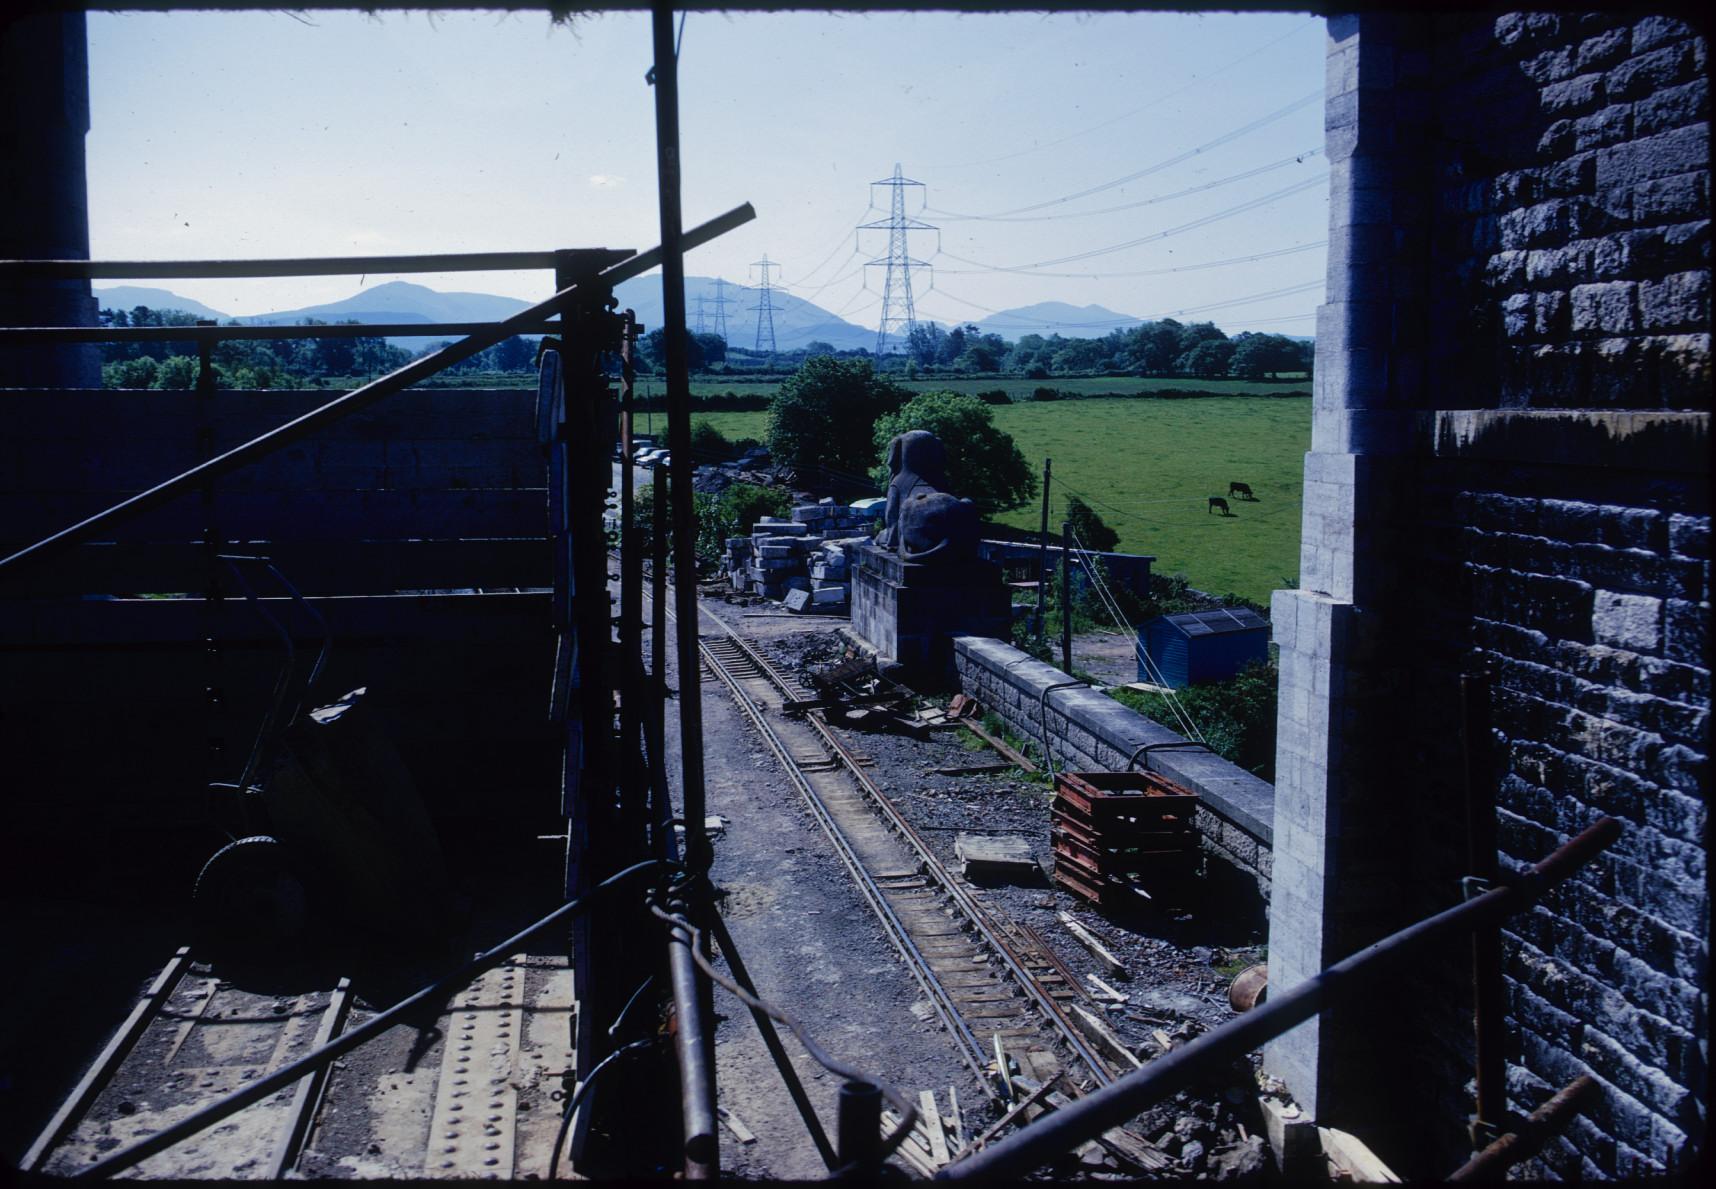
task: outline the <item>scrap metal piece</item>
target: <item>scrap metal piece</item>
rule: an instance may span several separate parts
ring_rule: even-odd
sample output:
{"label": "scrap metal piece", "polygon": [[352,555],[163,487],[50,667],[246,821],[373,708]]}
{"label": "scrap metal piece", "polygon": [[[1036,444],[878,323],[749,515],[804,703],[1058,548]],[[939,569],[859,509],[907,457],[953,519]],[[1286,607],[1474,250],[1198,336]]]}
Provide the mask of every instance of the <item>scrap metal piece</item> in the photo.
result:
{"label": "scrap metal piece", "polygon": [[520,1043],[524,981],[522,958],[515,958],[504,965],[488,971],[454,1000],[422,1174],[430,1178],[512,1178],[514,1167],[517,1097],[514,1074]]}

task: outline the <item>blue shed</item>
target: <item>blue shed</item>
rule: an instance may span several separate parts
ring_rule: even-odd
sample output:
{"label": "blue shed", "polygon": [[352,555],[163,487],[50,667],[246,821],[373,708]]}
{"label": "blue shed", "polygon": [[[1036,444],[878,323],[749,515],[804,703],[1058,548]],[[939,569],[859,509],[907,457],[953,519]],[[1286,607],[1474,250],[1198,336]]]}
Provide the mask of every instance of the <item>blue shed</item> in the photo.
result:
{"label": "blue shed", "polygon": [[[1138,681],[1165,684],[1175,688],[1227,679],[1254,660],[1265,660],[1268,654],[1269,622],[1256,612],[1242,608],[1223,608],[1215,610],[1161,616],[1138,627],[1138,638],[1149,663],[1141,656],[1138,668]],[[1160,676],[1151,674],[1152,666]]]}

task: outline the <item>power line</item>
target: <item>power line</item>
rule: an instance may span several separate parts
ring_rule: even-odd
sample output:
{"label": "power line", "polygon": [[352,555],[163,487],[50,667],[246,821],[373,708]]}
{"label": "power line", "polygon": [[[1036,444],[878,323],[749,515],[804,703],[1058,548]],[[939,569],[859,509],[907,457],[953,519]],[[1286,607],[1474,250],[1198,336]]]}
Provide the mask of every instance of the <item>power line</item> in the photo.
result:
{"label": "power line", "polygon": [[1107,255],[1180,234],[1257,208],[1326,183],[1328,178],[1326,174],[1305,180],[1238,205],[1164,230],[1121,243],[1053,259],[1012,266],[995,266],[972,260],[944,251],[940,253],[956,261],[987,271],[1029,273],[1033,270]]}
{"label": "power line", "polygon": [[900,327],[902,341],[909,337],[916,323],[911,280],[911,267],[929,268],[928,262],[911,258],[908,248],[908,233],[915,230],[938,230],[933,226],[905,215],[904,193],[906,186],[920,186],[924,184],[903,177],[900,166],[897,162],[893,177],[871,184],[887,186],[892,190],[889,219],[860,225],[859,229],[886,229],[890,235],[886,257],[867,262],[867,267],[878,266],[885,267],[882,309],[875,354],[879,357],[886,351],[891,321]]}
{"label": "power line", "polygon": [[[1098,273],[1070,272],[1031,272],[1032,276],[1078,279],[1110,279],[1168,275],[1182,272],[1197,271],[1248,263],[1327,247],[1328,241],[1324,239],[1300,245],[1237,257],[1194,264],[1142,270],[1130,270]],[[984,266],[980,268],[962,269],[938,268],[938,272],[950,275],[975,275],[996,271],[994,267]],[[944,252],[950,259],[961,259]]]}
{"label": "power line", "polygon": [[1129,203],[1091,210],[1063,212],[1041,215],[1005,216],[992,216],[960,214],[927,207],[925,209],[944,219],[959,221],[1008,222],[1038,222],[1112,214],[1156,204],[1204,192],[1303,162],[1322,153],[1322,148],[1312,148],[1271,163],[1167,194],[1159,195]]}
{"label": "power line", "polygon": [[1052,141],[998,156],[944,167],[953,170],[969,168],[1010,160],[1054,147],[1129,119],[1151,109],[1228,71],[1271,49],[1317,23],[1320,18],[1312,18],[1288,32],[1234,59],[1203,76],[1192,80],[1138,107],[1076,132],[1071,133]]}
{"label": "power line", "polygon": [[1074,201],[1121,186],[1187,161],[1209,150],[1230,142],[1323,99],[1323,88],[1318,89],[1246,125],[1223,134],[1203,144],[1132,173],[1070,194],[1021,207],[977,217],[992,218],[1023,214]]}
{"label": "power line", "polygon": [[777,350],[774,322],[770,269],[780,267],[769,260],[765,252],[763,259],[750,265],[761,270],[761,282],[758,293],[758,304],[750,309],[758,315],[755,348],[759,353],[764,350],[763,342],[767,340],[767,354],[774,355]]}

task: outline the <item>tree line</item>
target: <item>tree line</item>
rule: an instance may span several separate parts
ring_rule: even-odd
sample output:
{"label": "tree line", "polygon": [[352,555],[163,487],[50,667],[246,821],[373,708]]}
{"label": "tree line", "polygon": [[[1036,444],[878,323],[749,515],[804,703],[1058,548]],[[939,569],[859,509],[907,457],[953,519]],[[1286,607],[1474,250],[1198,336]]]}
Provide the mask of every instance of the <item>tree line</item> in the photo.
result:
{"label": "tree line", "polygon": [[[353,337],[264,340],[222,339],[211,348],[211,367],[218,389],[293,389],[325,386],[330,379],[385,374],[445,344],[434,344],[415,354],[374,335]],[[194,389],[200,365],[195,341],[107,342],[100,345],[104,388]],[[448,369],[455,374],[477,372],[529,372],[537,366],[535,342],[515,335]],[[199,319],[186,311],[138,306],[128,310],[100,310],[100,325],[118,328],[195,326]],[[330,325],[323,320],[304,318],[293,324],[308,327]],[[358,325],[355,319],[333,325]],[[227,326],[241,326],[237,320],[228,320]]]}
{"label": "tree line", "polygon": [[1231,338],[1212,322],[1182,323],[1170,318],[1112,331],[1101,338],[1070,338],[1027,334],[1010,344],[997,334],[985,334],[972,324],[945,330],[934,324],[918,324],[907,337],[906,357],[919,368],[966,373],[1012,372],[1035,378],[1090,372],[1158,377],[1233,378],[1262,381],[1286,373],[1311,373],[1314,345],[1277,334],[1242,333]]}

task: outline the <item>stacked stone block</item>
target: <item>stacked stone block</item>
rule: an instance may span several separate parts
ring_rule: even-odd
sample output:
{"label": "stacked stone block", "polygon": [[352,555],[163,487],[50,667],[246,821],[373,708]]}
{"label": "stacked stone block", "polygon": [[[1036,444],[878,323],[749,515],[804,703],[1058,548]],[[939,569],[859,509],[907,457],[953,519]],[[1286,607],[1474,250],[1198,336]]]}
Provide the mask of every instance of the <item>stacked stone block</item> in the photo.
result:
{"label": "stacked stone block", "polygon": [[[1282,675],[1270,978],[1284,987],[1382,934],[1449,905],[1466,870],[1459,675],[1480,665],[1492,673],[1493,780],[1504,870],[1536,860],[1604,813],[1622,820],[1623,839],[1584,873],[1506,927],[1510,1107],[1524,1115],[1581,1072],[1598,1079],[1599,1097],[1524,1175],[1610,1179],[1681,1170],[1696,1151],[1706,1123],[1710,310],[1707,44],[1682,21],[1617,11],[1596,13],[1377,15],[1331,18],[1328,99],[1331,217],[1328,303],[1320,310],[1313,450],[1307,457],[1300,590],[1276,593],[1273,617]],[[1265,1061],[1315,1113],[1360,1134],[1403,1175],[1440,1177],[1465,1157],[1472,1067],[1470,968],[1454,957],[1423,963],[1382,1012],[1347,1004],[1270,1045]]]}
{"label": "stacked stone block", "polygon": [[754,526],[751,537],[727,538],[724,560],[732,589],[786,602],[794,611],[815,607],[838,608],[849,602],[848,570],[850,549],[869,541],[868,535],[855,535],[871,522],[828,498],[819,503],[794,507],[791,519],[765,517]]}

